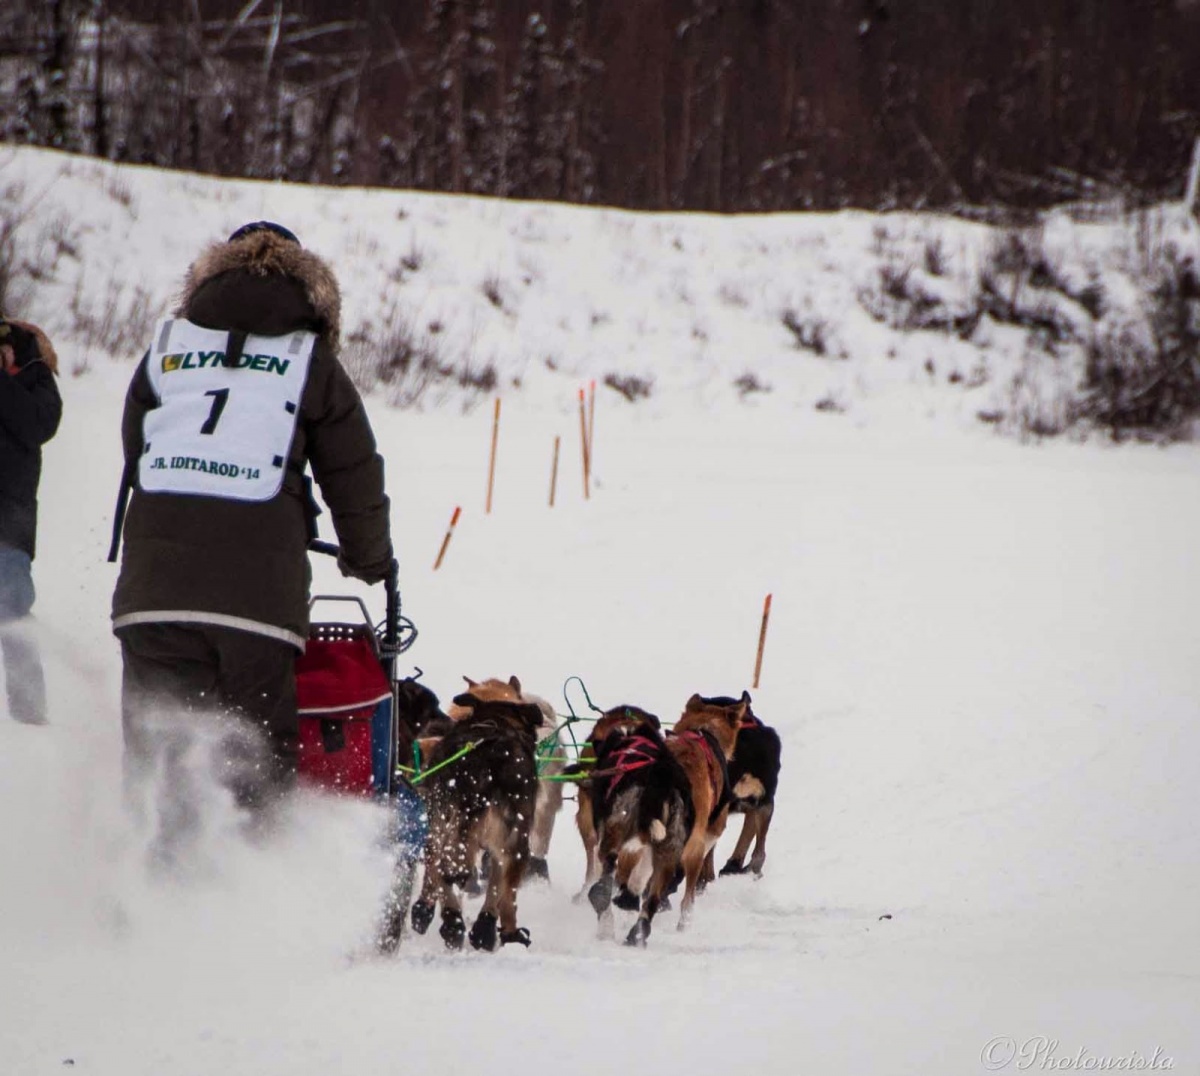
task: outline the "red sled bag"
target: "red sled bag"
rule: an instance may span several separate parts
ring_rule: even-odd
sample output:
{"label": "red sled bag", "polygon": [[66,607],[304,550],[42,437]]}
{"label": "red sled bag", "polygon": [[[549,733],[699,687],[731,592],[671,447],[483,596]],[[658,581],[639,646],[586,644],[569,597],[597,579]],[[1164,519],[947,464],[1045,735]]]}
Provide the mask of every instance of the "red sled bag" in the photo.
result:
{"label": "red sled bag", "polygon": [[332,791],[369,796],[390,792],[395,740],[393,697],[389,678],[381,662],[374,634],[368,626],[341,624],[313,624],[305,652],[297,661],[296,673],[299,720],[299,775],[302,782]]}

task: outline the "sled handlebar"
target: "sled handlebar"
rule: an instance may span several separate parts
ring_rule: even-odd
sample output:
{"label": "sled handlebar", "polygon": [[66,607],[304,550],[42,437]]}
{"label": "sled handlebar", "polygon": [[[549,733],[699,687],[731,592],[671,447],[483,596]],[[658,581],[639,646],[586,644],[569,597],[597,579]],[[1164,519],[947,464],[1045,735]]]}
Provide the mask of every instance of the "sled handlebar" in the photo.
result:
{"label": "sled handlebar", "polygon": [[[384,580],[386,595],[386,617],[381,642],[386,651],[397,654],[408,648],[415,639],[415,628],[401,616],[400,598],[398,582],[398,560],[393,557],[389,564],[387,575]],[[334,543],[316,539],[308,541],[308,550],[336,558],[340,556],[340,547]],[[405,627],[409,629],[402,644],[401,636]]]}

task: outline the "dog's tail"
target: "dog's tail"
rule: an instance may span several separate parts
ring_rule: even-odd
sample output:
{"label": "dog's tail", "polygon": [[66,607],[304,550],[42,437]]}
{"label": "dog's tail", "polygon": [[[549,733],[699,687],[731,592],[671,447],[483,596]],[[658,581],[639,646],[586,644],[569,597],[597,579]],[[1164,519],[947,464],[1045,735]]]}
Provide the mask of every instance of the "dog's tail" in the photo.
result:
{"label": "dog's tail", "polygon": [[679,763],[657,734],[659,749],[654,752],[651,764],[637,773],[642,788],[637,810],[637,829],[654,844],[660,844],[679,834],[681,828],[690,828],[691,823],[686,817],[690,803],[690,792],[687,777]]}
{"label": "dog's tail", "polygon": [[659,844],[666,840],[672,831],[678,828],[677,824],[682,805],[676,789],[672,783],[653,782],[645,786],[639,804],[639,830],[650,838],[651,843]]}

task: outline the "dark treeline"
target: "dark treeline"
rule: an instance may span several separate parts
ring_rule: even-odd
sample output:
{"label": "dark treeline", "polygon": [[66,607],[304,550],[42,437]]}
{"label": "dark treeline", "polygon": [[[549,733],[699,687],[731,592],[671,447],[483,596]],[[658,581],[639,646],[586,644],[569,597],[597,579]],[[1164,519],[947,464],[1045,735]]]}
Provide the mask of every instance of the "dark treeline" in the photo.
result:
{"label": "dark treeline", "polygon": [[1181,0],[361,0],[15,0],[0,17],[0,137],[131,161],[229,175],[414,188],[650,208],[732,211],[843,207],[1035,206],[1117,192],[1139,200],[1178,195],[1200,121],[1200,4]]}

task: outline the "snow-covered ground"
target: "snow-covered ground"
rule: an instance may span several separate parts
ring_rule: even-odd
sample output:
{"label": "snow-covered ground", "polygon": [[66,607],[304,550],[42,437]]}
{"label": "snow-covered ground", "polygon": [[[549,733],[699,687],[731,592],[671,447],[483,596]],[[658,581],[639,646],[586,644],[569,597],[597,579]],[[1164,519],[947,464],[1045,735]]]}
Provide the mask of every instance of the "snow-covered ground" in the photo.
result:
{"label": "snow-covered ground", "polygon": [[[1200,1070],[1200,828],[1200,675],[1197,450],[1068,441],[1026,444],[975,421],[976,412],[1005,404],[1028,347],[1000,326],[971,341],[887,328],[855,300],[897,242],[948,251],[951,282],[994,240],[980,227],[947,220],[854,214],[746,219],[668,217],[393,193],[286,188],[125,169],[34,151],[2,151],[0,185],[28,206],[25,259],[58,230],[69,248],[45,260],[14,313],[47,323],[63,355],[64,426],[45,454],[35,613],[51,682],[49,728],[0,723],[0,1074],[326,1074],[346,1071],[556,1073],[581,1067],[674,1073],[941,1074],[1151,1065]],[[433,932],[386,961],[364,955],[386,870],[373,807],[302,797],[275,844],[251,847],[213,792],[203,853],[187,879],[149,878],[142,833],[120,806],[119,656],[106,619],[115,570],[104,562],[119,471],[119,406],[138,346],[112,356],[78,312],[131,302],[138,287],[156,316],[202,243],[262,215],[283,221],[333,264],[344,283],[347,331],[382,324],[392,303],[454,362],[495,363],[502,406],[493,512],[484,514],[493,398],[438,384],[407,411],[388,406],[398,387],[381,385],[367,399],[388,466],[405,609],[421,632],[407,659],[444,698],[468,676],[512,675],[565,710],[563,682],[578,675],[599,705],[634,701],[671,720],[691,693],[735,694],[750,686],[763,597],[774,599],[755,711],[782,732],[785,767],[764,878],[719,879],[682,935],[667,913],[644,951],[597,940],[591,909],[571,903],[584,867],[568,804],[550,850],[552,885],[523,889],[519,908],[533,948],[447,955]],[[1061,220],[1045,236],[1120,292],[1138,245],[1126,224],[1075,226]],[[593,496],[583,500],[577,390],[597,379]],[[825,322],[827,356],[796,348],[780,317],[789,302],[801,323]],[[651,397],[633,405],[602,383],[608,375],[655,378]],[[382,600],[317,562],[317,590]],[[432,563],[455,505],[464,512],[440,571]],[[546,506],[554,436],[563,439],[556,507]],[[731,383],[748,372],[772,389],[742,396]]]}

